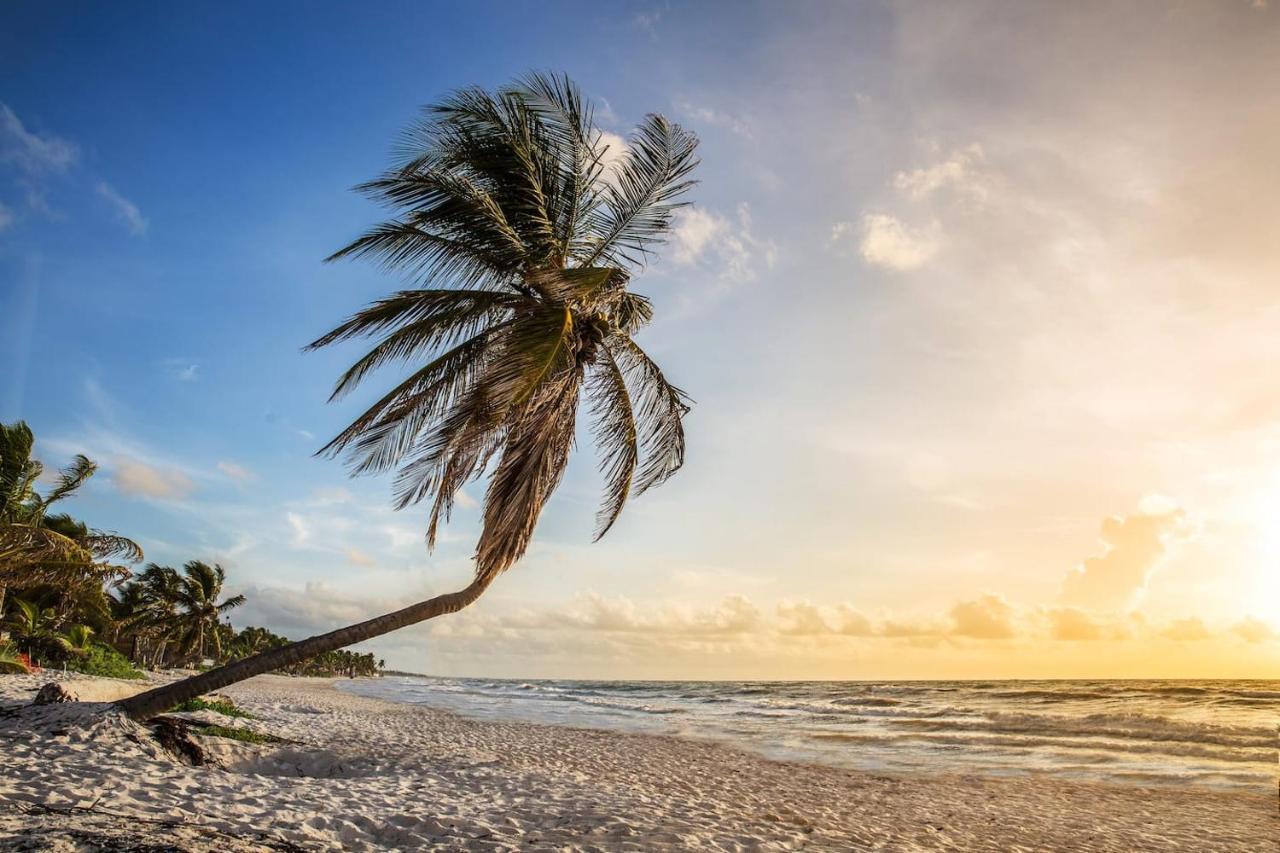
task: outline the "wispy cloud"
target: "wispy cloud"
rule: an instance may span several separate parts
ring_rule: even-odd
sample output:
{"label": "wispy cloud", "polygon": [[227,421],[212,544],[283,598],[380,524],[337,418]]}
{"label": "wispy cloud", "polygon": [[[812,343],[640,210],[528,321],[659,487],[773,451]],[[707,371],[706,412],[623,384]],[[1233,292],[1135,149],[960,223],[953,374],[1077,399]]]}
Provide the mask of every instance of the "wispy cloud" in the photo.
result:
{"label": "wispy cloud", "polygon": [[726,130],[736,135],[749,139],[753,134],[750,123],[744,119],[730,113],[704,105],[696,104],[686,100],[680,100],[675,103],[676,112],[682,117],[691,120],[696,124],[708,125]]}
{"label": "wispy cloud", "polygon": [[51,134],[30,131],[8,105],[0,102],[0,163],[13,164],[26,173],[33,175],[65,171],[79,159],[79,149],[73,142]]}
{"label": "wispy cloud", "polygon": [[166,358],[163,362],[163,368],[166,373],[181,382],[193,382],[199,380],[199,371],[200,365],[191,359],[182,357]]}
{"label": "wispy cloud", "polygon": [[[89,186],[82,182],[87,177],[82,170],[76,169],[81,159],[79,146],[73,141],[52,133],[33,130],[6,104],[0,102],[0,165],[6,166],[23,196],[28,210],[50,220],[59,221],[65,218],[50,202],[51,176],[67,175],[66,185],[81,193],[94,193],[104,200],[116,219],[135,236],[145,235],[150,224],[137,205],[104,180],[95,178]],[[5,208],[0,213],[0,231],[16,218],[16,214]]]}
{"label": "wispy cloud", "polygon": [[231,461],[222,460],[217,463],[217,468],[230,479],[235,482],[238,486],[244,486],[258,479],[257,474],[241,465]]}
{"label": "wispy cloud", "polygon": [[124,495],[157,499],[180,499],[185,497],[193,490],[193,484],[190,478],[181,471],[154,465],[131,457],[121,456],[115,460],[112,478],[118,490]]}
{"label": "wispy cloud", "polygon": [[294,548],[304,548],[311,540],[311,528],[309,523],[302,515],[292,512],[286,512],[286,520],[291,533],[291,543]]}
{"label": "wispy cloud", "polygon": [[97,193],[105,199],[115,212],[117,219],[123,223],[133,236],[142,236],[146,234],[150,223],[142,214],[137,205],[122,195],[110,185],[103,181],[99,181],[96,186]]}

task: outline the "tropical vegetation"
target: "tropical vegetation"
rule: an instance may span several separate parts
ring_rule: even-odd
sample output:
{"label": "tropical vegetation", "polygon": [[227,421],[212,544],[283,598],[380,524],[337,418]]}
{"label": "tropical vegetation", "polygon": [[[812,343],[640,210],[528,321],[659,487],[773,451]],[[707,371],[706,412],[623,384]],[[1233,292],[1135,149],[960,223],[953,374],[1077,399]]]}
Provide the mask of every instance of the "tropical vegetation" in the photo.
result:
{"label": "tropical vegetation", "polygon": [[[25,672],[36,667],[65,668],[105,677],[141,678],[141,669],[200,668],[245,658],[261,650],[288,645],[289,639],[253,626],[236,631],[227,620],[229,613],[246,602],[243,595],[223,596],[226,571],[219,565],[191,559],[179,569],[150,563],[137,572],[124,564],[142,561],[142,548],[125,537],[95,530],[68,515],[49,513],[50,505],[73,496],[96,472],[97,465],[82,455],[55,476],[52,488],[42,494],[37,488],[45,468],[32,457],[35,436],[24,422],[0,426],[0,673]],[[355,677],[377,675],[382,665],[372,654],[336,651],[295,662],[284,671],[295,674]]]}

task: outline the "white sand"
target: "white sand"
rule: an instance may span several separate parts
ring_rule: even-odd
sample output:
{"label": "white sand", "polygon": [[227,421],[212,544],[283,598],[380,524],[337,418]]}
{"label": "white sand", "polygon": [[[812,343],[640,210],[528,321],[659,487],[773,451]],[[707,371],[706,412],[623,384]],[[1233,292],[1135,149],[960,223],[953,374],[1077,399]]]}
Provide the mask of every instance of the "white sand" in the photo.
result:
{"label": "white sand", "polygon": [[[1280,823],[1275,796],[1173,788],[1156,789],[1066,782],[1048,778],[899,777],[777,762],[703,742],[525,724],[469,721],[446,713],[347,695],[323,680],[267,676],[227,690],[242,707],[263,718],[249,726],[301,742],[297,745],[253,746],[227,740],[203,739],[223,766],[193,768],[176,763],[149,743],[134,743],[125,721],[102,723],[94,736],[77,731],[42,737],[0,718],[0,849],[86,849],[123,836],[195,850],[315,849],[578,850],[1101,850],[1280,851]],[[44,679],[0,676],[0,701],[28,697]]]}

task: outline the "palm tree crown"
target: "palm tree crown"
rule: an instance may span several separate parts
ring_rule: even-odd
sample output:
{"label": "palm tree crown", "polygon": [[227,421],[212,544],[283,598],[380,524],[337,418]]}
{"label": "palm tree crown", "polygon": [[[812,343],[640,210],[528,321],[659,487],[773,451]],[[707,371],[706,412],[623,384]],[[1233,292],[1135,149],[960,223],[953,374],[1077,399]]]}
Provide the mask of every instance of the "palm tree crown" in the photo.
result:
{"label": "palm tree crown", "polygon": [[405,360],[421,366],[340,433],[321,452],[347,455],[357,473],[398,470],[394,486],[399,507],[430,499],[429,545],[461,486],[492,469],[475,558],[477,578],[489,580],[523,555],[541,510],[561,479],[572,447],[578,408],[586,398],[607,484],[595,537],[605,534],[629,498],[666,480],[683,464],[686,399],[632,338],[653,317],[650,302],[627,287],[669,229],[681,195],[691,187],[697,139],[659,114],[646,117],[620,152],[611,152],[593,123],[591,106],[567,78],[535,74],[493,94],[477,88],[461,90],[433,108],[405,136],[396,168],[360,187],[396,214],[330,258],[367,255],[408,276],[417,286],[377,301],[310,345],[312,349],[355,337],[377,336],[378,342],[340,378],[331,398],[340,398],[382,365]]}

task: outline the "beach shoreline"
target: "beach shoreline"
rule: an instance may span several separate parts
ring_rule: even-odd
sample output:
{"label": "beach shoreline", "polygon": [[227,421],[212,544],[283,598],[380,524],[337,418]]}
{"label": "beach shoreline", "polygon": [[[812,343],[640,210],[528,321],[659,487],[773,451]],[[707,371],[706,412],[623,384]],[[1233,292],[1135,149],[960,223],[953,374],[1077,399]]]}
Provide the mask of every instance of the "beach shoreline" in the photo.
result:
{"label": "beach shoreline", "polygon": [[[873,773],[764,758],[720,743],[536,723],[479,721],[423,706],[360,696],[337,688],[334,680],[262,676],[224,691],[258,720],[210,720],[247,726],[290,742],[263,745],[201,737],[216,764],[194,768],[150,754],[124,739],[35,736],[0,725],[6,756],[0,771],[0,843],[8,849],[77,849],[56,846],[60,832],[71,846],[78,832],[97,838],[158,839],[180,850],[300,849],[613,850],[691,849],[956,850],[1263,850],[1280,838],[1280,819],[1273,794],[1079,782],[1035,776],[1008,777]],[[20,702],[46,677],[0,676],[0,702]]]}

